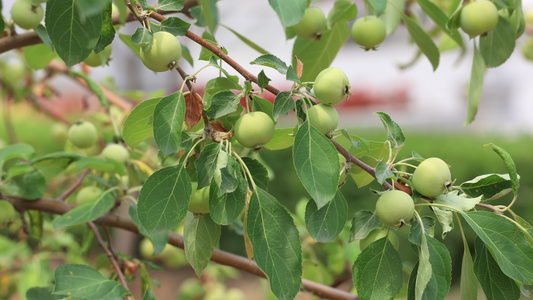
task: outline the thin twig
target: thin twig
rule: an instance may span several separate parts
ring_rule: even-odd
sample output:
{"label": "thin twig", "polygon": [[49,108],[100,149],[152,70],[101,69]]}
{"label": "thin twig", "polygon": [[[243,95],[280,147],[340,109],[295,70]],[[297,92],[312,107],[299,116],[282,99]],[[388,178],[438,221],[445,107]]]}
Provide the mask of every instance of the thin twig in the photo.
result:
{"label": "thin twig", "polygon": [[[124,275],[115,258],[110,250],[105,244],[98,230],[94,224],[93,222],[87,222],[87,225],[90,227],[94,234],[100,247],[102,248],[110,260],[119,278],[120,283],[122,284],[127,291],[131,294]],[[131,300],[132,298],[130,296],[126,296],[125,299]]]}
{"label": "thin twig", "polygon": [[65,192],[58,197],[57,196],[57,200],[61,201],[65,201],[65,199],[75,191],[82,183],[84,179],[89,173],[92,170],[90,169],[85,169],[80,176],[72,186],[68,188]]}
{"label": "thin twig", "polygon": [[119,259],[114,250],[112,246],[112,243],[108,228],[105,226],[102,227],[102,228],[106,237],[107,242],[108,246],[108,248],[112,254],[115,259],[117,260]]}
{"label": "thin twig", "polygon": [[489,204],[483,203],[477,203],[476,206],[482,207],[488,209],[497,214],[503,215],[503,212],[499,209],[498,208],[493,206]]}

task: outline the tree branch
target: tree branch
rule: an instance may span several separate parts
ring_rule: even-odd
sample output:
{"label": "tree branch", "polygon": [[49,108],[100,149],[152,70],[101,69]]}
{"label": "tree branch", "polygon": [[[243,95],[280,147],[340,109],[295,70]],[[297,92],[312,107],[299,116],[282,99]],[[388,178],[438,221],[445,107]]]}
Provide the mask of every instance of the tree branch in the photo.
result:
{"label": "tree branch", "polygon": [[[54,214],[62,215],[71,210],[74,206],[57,200],[46,198],[39,199],[35,201],[27,201],[20,197],[5,196],[0,194],[0,198],[9,201],[18,211],[29,210],[36,210]],[[265,278],[265,274],[259,269],[255,262],[250,263],[247,258],[243,257],[217,249],[212,252],[211,260],[220,264],[230,266],[256,275]],[[358,296],[335,288],[304,279],[302,279],[303,290],[310,292],[320,297],[335,300],[359,300]],[[108,213],[93,222],[96,224],[123,229],[140,235],[137,227],[130,219],[113,213]],[[169,237],[169,243],[175,246],[184,249],[184,244],[183,237],[171,231]]]}
{"label": "tree branch", "polygon": [[[108,257],[111,262],[113,267],[119,278],[120,283],[122,284],[127,291],[131,293],[128,286],[124,275],[113,254],[110,250],[105,244],[98,230],[94,224],[93,222],[87,222],[87,224],[93,232],[99,245],[104,251]],[[131,296],[126,296],[125,299],[127,300],[131,300]]]}

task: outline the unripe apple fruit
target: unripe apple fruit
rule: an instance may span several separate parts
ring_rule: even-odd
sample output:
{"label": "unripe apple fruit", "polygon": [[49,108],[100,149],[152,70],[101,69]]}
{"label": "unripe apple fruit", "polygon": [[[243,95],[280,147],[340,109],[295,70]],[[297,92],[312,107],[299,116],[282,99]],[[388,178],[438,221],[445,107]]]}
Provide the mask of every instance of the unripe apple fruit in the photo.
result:
{"label": "unripe apple fruit", "polygon": [[83,121],[79,121],[71,126],[68,132],[68,137],[71,142],[75,146],[79,148],[89,148],[93,146],[96,142],[98,137],[96,128],[91,122]]}
{"label": "unripe apple fruit", "polygon": [[380,19],[374,15],[362,17],[355,21],[352,27],[351,31],[352,35],[352,39],[358,44],[362,46],[366,50],[374,49],[385,40],[386,34],[386,28],[384,22]]}
{"label": "unripe apple fruit", "polygon": [[94,49],[84,61],[87,65],[94,67],[96,67],[107,64],[109,60],[112,48],[111,45],[107,45],[101,52],[95,54]]}
{"label": "unripe apple fruit", "polygon": [[389,240],[395,249],[398,250],[399,248],[399,240],[396,234],[392,231],[382,228],[374,228],[364,239],[360,240],[359,244],[360,246],[361,251],[362,251],[369,245],[374,242],[383,238],[388,237]]}
{"label": "unripe apple fruit", "polygon": [[333,105],[339,103],[350,95],[349,91],[350,87],[348,78],[345,73],[341,70],[332,66],[321,71],[317,76],[315,80],[314,87],[314,92],[317,99],[321,102],[325,104]]}
{"label": "unripe apple fruit", "polygon": [[36,2],[29,0],[17,0],[12,5],[10,13],[14,23],[20,27],[29,30],[34,28],[38,26],[42,20],[44,15],[44,10],[40,4]]}
{"label": "unripe apple fruit", "polygon": [[420,163],[414,172],[412,178],[412,183],[415,190],[422,195],[428,197],[434,197],[443,193],[451,183],[451,174],[448,166],[444,161],[439,158],[432,157],[427,159]]}
{"label": "unripe apple fruit", "polygon": [[77,205],[81,205],[94,200],[98,198],[101,194],[103,191],[99,188],[95,186],[86,186],[81,189],[80,190],[76,196],[75,201]]}
{"label": "unripe apple fruit", "polygon": [[336,129],[339,121],[339,117],[337,111],[333,106],[321,103],[322,104],[315,105],[308,109],[308,114],[307,112],[308,119],[311,125],[323,134],[328,134]]}
{"label": "unripe apple fruit", "polygon": [[326,28],[326,18],[323,12],[320,8],[316,7],[310,7],[305,10],[302,20],[292,27],[297,35],[303,38],[319,38]]}
{"label": "unripe apple fruit", "polygon": [[166,245],[162,252],[156,255],[153,254],[154,248],[152,243],[149,239],[145,238],[141,241],[140,246],[140,252],[141,256],[145,259],[158,259],[163,261],[167,266],[172,267],[178,267],[186,264],[186,259],[184,254],[182,250],[170,244],[166,244]]}
{"label": "unripe apple fruit", "polygon": [[524,43],[522,47],[522,52],[525,58],[531,61],[533,61],[533,38],[529,37]]}
{"label": "unripe apple fruit", "polygon": [[385,225],[392,226],[398,226],[409,222],[413,216],[415,209],[414,202],[410,195],[402,191],[396,190],[390,190],[380,196],[376,204],[376,212],[379,218]]}
{"label": "unripe apple fruit", "polygon": [[69,128],[63,123],[56,123],[52,125],[51,130],[52,136],[55,141],[59,143],[63,143],[67,140]]}
{"label": "unripe apple fruit", "polygon": [[139,54],[142,61],[146,67],[155,72],[164,72],[175,66],[181,57],[182,52],[181,45],[177,38],[171,33],[164,31],[160,31],[155,33],[154,33],[151,47],[145,51],[142,47]]}
{"label": "unripe apple fruit", "polygon": [[193,191],[192,193],[188,210],[193,213],[202,214],[209,213],[209,186],[203,188],[197,191],[197,182],[192,182]]}
{"label": "unripe apple fruit", "polygon": [[123,164],[127,162],[130,158],[128,150],[123,146],[119,144],[110,144],[106,146],[102,152],[102,156],[106,159],[111,159]]}
{"label": "unripe apple fruit", "polygon": [[[17,213],[16,211],[10,202],[6,201],[0,201],[0,225],[6,224],[17,218]],[[2,228],[1,225],[0,228]]]}
{"label": "unripe apple fruit", "polygon": [[240,117],[235,124],[235,136],[238,142],[245,147],[250,148],[258,148],[263,146],[273,138],[274,134],[274,128],[275,126],[273,120],[266,113],[259,111],[251,112]]}
{"label": "unripe apple fruit", "polygon": [[493,29],[496,25],[498,21],[498,11],[494,3],[488,0],[477,0],[479,1],[467,3],[461,10],[459,23],[464,32],[468,34],[471,38],[485,33]]}

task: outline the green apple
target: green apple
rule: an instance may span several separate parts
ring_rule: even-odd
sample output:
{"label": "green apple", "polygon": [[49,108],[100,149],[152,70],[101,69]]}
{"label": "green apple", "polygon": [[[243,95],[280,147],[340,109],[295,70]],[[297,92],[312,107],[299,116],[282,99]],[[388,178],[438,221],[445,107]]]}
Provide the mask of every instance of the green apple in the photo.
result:
{"label": "green apple", "polygon": [[464,32],[468,34],[471,38],[486,33],[494,28],[498,21],[498,11],[494,3],[488,0],[479,0],[474,2],[470,2],[461,9],[459,23]]}
{"label": "green apple", "polygon": [[326,29],[326,18],[324,12],[320,8],[316,7],[310,7],[305,10],[303,17],[300,22],[292,27],[297,35],[303,38],[319,38]]}
{"label": "green apple", "polygon": [[130,158],[128,150],[123,146],[119,144],[109,144],[103,149],[102,153],[102,157],[106,159],[111,159],[123,164],[127,162]]}
{"label": "green apple", "polygon": [[94,67],[96,67],[107,64],[109,60],[112,48],[111,45],[107,45],[101,52],[97,53],[94,52],[94,49],[84,61],[87,65]]}
{"label": "green apple", "polygon": [[414,214],[415,209],[414,202],[410,195],[402,191],[396,190],[391,190],[382,194],[379,198],[376,204],[376,212],[379,218],[385,225],[392,226],[399,226],[410,221]]}
{"label": "green apple", "polygon": [[98,138],[97,130],[95,126],[91,122],[85,121],[79,121],[71,126],[68,132],[68,137],[74,146],[85,149],[91,147],[95,145]]}
{"label": "green apple", "polygon": [[339,116],[337,110],[333,106],[321,103],[322,104],[315,105],[308,109],[307,115],[311,125],[323,134],[327,135],[336,129],[339,121]]}
{"label": "green apple", "polygon": [[316,97],[320,102],[330,105],[334,105],[340,102],[346,98],[350,95],[350,87],[348,78],[345,73],[341,70],[332,66],[321,71],[317,76],[315,80],[313,89]]}
{"label": "green apple", "polygon": [[185,265],[187,262],[183,250],[180,249],[170,244],[166,244],[166,245],[162,252],[156,255],[153,254],[154,248],[152,243],[148,238],[143,238],[140,244],[140,252],[141,256],[145,259],[154,260],[160,260],[164,262],[167,266],[172,267],[179,267]]}
{"label": "green apple", "polygon": [[146,67],[155,72],[163,72],[168,70],[176,65],[181,57],[182,52],[181,45],[177,38],[171,33],[164,31],[161,31],[154,33],[151,47],[149,49],[141,48],[139,55],[142,61]]}
{"label": "green apple", "polygon": [[76,196],[75,201],[77,205],[81,205],[94,200],[98,198],[102,193],[103,191],[99,188],[95,186],[86,186],[79,190],[79,191],[77,195]]}
{"label": "green apple", "polygon": [[209,213],[209,186],[203,188],[199,190],[197,188],[197,182],[192,182],[193,189],[193,193],[192,193],[188,210],[193,213],[202,214]]}
{"label": "green apple", "polygon": [[51,130],[52,136],[55,141],[59,143],[63,143],[67,140],[68,136],[68,131],[69,129],[67,125],[63,123],[56,123],[52,125]]}
{"label": "green apple", "polygon": [[533,38],[531,37],[529,37],[524,43],[522,47],[522,52],[525,58],[531,61],[533,61]]}
{"label": "green apple", "polygon": [[374,49],[385,40],[386,34],[386,27],[384,23],[381,19],[374,15],[362,17],[355,21],[351,28],[352,38],[356,43],[360,45],[366,50]]}
{"label": "green apple", "polygon": [[10,11],[13,22],[21,28],[29,30],[34,28],[38,26],[42,20],[44,16],[44,10],[42,6],[37,2],[30,0],[18,0],[13,3]]}
{"label": "green apple", "polygon": [[251,112],[240,117],[235,124],[235,136],[238,142],[245,147],[250,148],[259,148],[263,146],[273,138],[275,125],[272,119],[266,113],[259,111]]}
{"label": "green apple", "polygon": [[444,161],[439,158],[432,157],[427,159],[420,163],[414,172],[412,178],[412,183],[415,190],[422,195],[428,197],[435,197],[445,192],[451,183],[451,174],[448,166]]}

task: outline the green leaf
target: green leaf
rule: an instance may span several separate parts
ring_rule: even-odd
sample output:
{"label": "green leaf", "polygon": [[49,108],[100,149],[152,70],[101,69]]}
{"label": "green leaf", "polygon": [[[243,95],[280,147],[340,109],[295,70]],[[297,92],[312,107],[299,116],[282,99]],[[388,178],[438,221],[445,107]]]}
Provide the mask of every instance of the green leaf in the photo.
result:
{"label": "green leaf", "polygon": [[491,68],[499,66],[505,62],[510,56],[512,54],[515,47],[515,39],[516,41],[515,31],[511,24],[503,17],[499,16],[499,18],[495,28],[487,33],[485,37],[480,38],[479,50],[487,67]]}
{"label": "green leaf", "polygon": [[216,4],[216,0],[198,0],[199,6],[200,7],[203,14],[204,20],[206,23],[209,30],[212,34],[214,34],[218,25],[219,20],[218,15],[218,10]]}
{"label": "green leaf", "polygon": [[289,111],[290,111],[295,109],[294,101],[290,92],[286,92],[284,91],[279,93],[276,97],[274,101],[273,112],[273,117],[274,121],[277,121],[280,116],[287,116]]}
{"label": "green leaf", "polygon": [[209,186],[214,175],[215,171],[217,167],[217,162],[219,155],[220,149],[220,145],[216,144],[210,144],[203,149],[195,163],[196,168],[198,173],[198,189]]}
{"label": "green leaf", "polygon": [[327,20],[328,27],[331,27],[334,23],[342,21],[347,21],[355,19],[357,15],[357,8],[356,4],[351,2],[347,0],[340,0],[335,2],[333,9],[328,13]]}
{"label": "green leaf", "polygon": [[482,91],[484,78],[485,64],[483,58],[475,45],[474,44],[473,59],[470,80],[468,95],[468,105],[466,117],[464,124],[464,126],[469,125],[475,118],[481,98]]}
{"label": "green leaf", "polygon": [[439,66],[440,54],[437,47],[429,35],[418,25],[416,21],[402,13],[402,18],[407,28],[410,35],[418,46],[424,55],[428,58],[431,63],[434,71]]}
{"label": "green leaf", "polygon": [[267,77],[263,70],[262,69],[258,75],[258,83],[257,81],[258,86],[262,89],[268,86],[268,85],[271,80],[271,79]]}
{"label": "green leaf", "polygon": [[129,147],[133,149],[143,141],[153,135],[153,114],[156,106],[161,99],[159,96],[158,98],[148,99],[136,105],[126,118],[123,125],[123,139]]}
{"label": "green leaf", "polygon": [[100,0],[96,1],[92,0],[74,0],[76,6],[77,6],[80,17],[83,20],[87,17],[92,15],[101,14],[104,10],[108,4],[110,4],[111,0]]}
{"label": "green leaf", "polygon": [[276,69],[279,73],[284,74],[286,74],[288,66],[282,60],[275,56],[271,54],[264,54],[264,55],[257,57],[254,61],[250,62],[250,64],[255,65],[260,65],[265,66]]}
{"label": "green leaf", "polygon": [[102,21],[100,13],[85,17],[84,20],[81,19],[79,9],[74,0],[49,0],[46,5],[45,22],[48,33],[56,51],[62,60],[69,66],[79,63],[85,59],[95,47],[100,36]]}
{"label": "green leaf", "polygon": [[38,170],[34,170],[19,176],[15,177],[14,180],[17,185],[19,189],[19,195],[26,200],[36,200],[44,196],[46,189],[46,181],[42,173]]}
{"label": "green leaf", "polygon": [[255,95],[251,95],[251,100],[252,110],[255,111],[261,111],[265,113],[271,118],[273,118],[273,104],[269,101],[265,99]]}
{"label": "green leaf", "polygon": [[394,174],[385,160],[380,160],[377,165],[375,169],[376,169],[376,179],[378,183],[383,184],[387,179],[396,177],[395,176],[395,174]]}
{"label": "green leaf", "polygon": [[474,264],[468,247],[465,247],[464,250],[461,268],[461,275],[460,286],[461,300],[478,300],[477,293],[479,284],[474,272]]}
{"label": "green leaf", "polygon": [[57,57],[57,54],[47,46],[44,44],[36,44],[38,45],[28,46],[23,48],[24,59],[28,66],[33,69],[36,70],[45,68],[53,59]]}
{"label": "green leaf", "polygon": [[478,238],[475,243],[475,250],[476,254],[474,263],[474,271],[483,290],[487,300],[516,300],[520,298],[520,290],[516,282],[504,274],[493,257],[489,248]]}
{"label": "green leaf", "polygon": [[107,99],[99,85],[95,82],[86,74],[82,72],[77,72],[69,70],[70,75],[75,78],[79,77],[83,79],[87,84],[90,90],[98,97],[99,101],[103,106],[108,107],[110,106],[109,101],[108,103]]}
{"label": "green leaf", "polygon": [[390,141],[392,148],[397,149],[401,148],[403,146],[405,141],[405,137],[401,128],[397,123],[390,118],[390,116],[383,112],[375,112],[374,114],[379,116],[384,126],[387,131],[387,140]]}
{"label": "green leaf", "polygon": [[88,222],[93,221],[97,219],[107,213],[113,207],[115,203],[115,199],[111,194],[106,192],[101,194],[98,198],[94,200],[81,205],[71,210],[65,214],[57,217],[52,221],[55,230],[60,229],[64,227]]}
{"label": "green leaf", "polygon": [[424,216],[423,218],[422,216],[422,221],[424,230],[423,231],[418,220],[412,223],[409,234],[409,238],[408,239],[410,243],[420,246],[422,242],[422,238],[425,233],[432,229],[435,225],[435,221],[432,217]]}
{"label": "green leaf", "polygon": [[184,8],[184,4],[186,0],[159,0],[158,3],[158,9],[165,11],[179,11],[183,9]]}
{"label": "green leaf", "polygon": [[253,193],[250,200],[247,217],[246,228],[247,233],[253,248],[254,258],[258,266],[265,274],[269,282],[272,292],[280,299],[293,299],[300,289],[302,272],[302,253],[298,231],[291,217],[285,209],[276,199],[261,188],[257,188]]}
{"label": "green leaf", "polygon": [[382,15],[386,8],[387,4],[387,0],[364,0],[366,4],[368,4],[373,11],[378,16]]}
{"label": "green leaf", "polygon": [[[102,12],[102,26],[99,39],[94,49],[94,53],[98,53],[102,51],[111,44],[114,39],[116,31],[113,24],[111,15],[112,13],[112,3],[108,1],[107,7]],[[89,2],[94,3],[94,0]]]}
{"label": "green leaf", "polygon": [[57,300],[65,298],[65,296],[61,296],[53,295],[52,296],[53,286],[50,286],[46,287],[33,287],[26,291],[26,299],[29,300]]}
{"label": "green leaf", "polygon": [[517,195],[517,193],[519,185],[519,178],[517,172],[516,166],[512,158],[507,151],[500,147],[492,143],[485,145],[484,146],[492,148],[502,159],[508,171],[510,178],[511,178],[513,194]]}
{"label": "green leaf", "polygon": [[153,255],[156,255],[162,252],[167,246],[169,236],[169,232],[167,231],[158,234],[154,234],[150,235],[143,226],[140,221],[138,215],[137,204],[130,204],[128,212],[132,220],[139,230],[139,231],[143,236],[147,236],[151,241],[154,248]]}
{"label": "green leaf", "polygon": [[[414,296],[416,300],[422,299],[423,296],[433,275],[432,266],[430,260],[430,253],[428,239],[431,237],[424,232],[422,232],[419,248],[419,260],[417,265],[418,267],[416,274],[416,280],[414,286]],[[409,292],[410,294],[412,289],[411,288]]]}
{"label": "green leaf", "polygon": [[2,174],[3,164],[7,161],[13,159],[29,160],[35,155],[35,151],[31,145],[25,144],[15,144],[13,145],[8,145],[0,149],[0,175]]}
{"label": "green leaf", "polygon": [[140,46],[137,45],[132,42],[132,35],[128,35],[119,33],[119,38],[123,41],[126,46],[131,49],[134,54],[138,57],[141,50]]}
{"label": "green leaf", "polygon": [[228,225],[238,218],[245,206],[248,184],[240,172],[238,174],[238,185],[235,191],[220,195],[218,187],[214,181],[211,182],[209,194],[209,214],[214,222],[221,225]]}
{"label": "green leaf", "polygon": [[292,128],[282,128],[278,129],[275,129],[274,137],[264,147],[270,150],[279,150],[287,148],[293,145],[294,141],[294,129]]}
{"label": "green leaf", "polygon": [[143,49],[143,51],[148,51],[150,48],[152,44],[153,40],[153,34],[151,31],[144,27],[138,27],[134,33],[131,37],[131,42],[136,45],[137,45]]}
{"label": "green leaf", "polygon": [[334,197],[337,192],[337,188],[340,175],[339,173],[340,167],[338,156],[334,146],[328,138],[310,125],[309,121],[305,121],[299,129],[296,135],[293,148],[293,159],[296,172],[303,185],[316,203],[319,210]]}
{"label": "green leaf", "polygon": [[463,41],[461,36],[456,28],[448,28],[447,23],[449,18],[435,3],[428,0],[417,0],[417,2],[424,11],[435,23],[440,29],[454,40],[460,47],[464,47]]}
{"label": "green leaf", "polygon": [[235,93],[230,91],[226,90],[224,91],[220,91],[213,95],[211,99],[211,103],[208,108],[204,110],[205,114],[212,118],[216,119],[231,113],[236,112],[240,104],[240,100]]}
{"label": "green leaf", "polygon": [[355,213],[351,221],[350,236],[349,242],[353,242],[355,240],[360,240],[366,238],[370,232],[375,228],[379,227],[381,224],[379,217],[371,211],[366,210],[362,210]]}
{"label": "green leaf", "polygon": [[295,25],[302,19],[305,11],[308,5],[308,0],[294,0],[290,1],[282,0],[269,0],[269,4],[276,13],[280,19],[283,27],[287,27]]}
{"label": "green leaf", "polygon": [[225,28],[234,34],[234,35],[251,48],[255,50],[261,54],[268,54],[268,51],[265,50],[261,47],[244,36],[240,34],[234,30],[224,25],[220,25]]}
{"label": "green leaf", "polygon": [[141,189],[138,200],[138,216],[141,223],[149,235],[159,234],[170,231],[180,223],[187,213],[192,192],[191,182],[188,173],[183,165],[168,167],[158,170],[149,177]]}
{"label": "green leaf", "polygon": [[461,190],[466,194],[471,197],[479,197],[481,196],[483,200],[490,200],[498,198],[503,196],[507,194],[512,191],[512,182],[510,178],[509,174],[487,174],[485,175],[481,175],[469,181],[463,182],[460,186]]}
{"label": "green leaf", "polygon": [[442,237],[444,238],[448,232],[453,229],[453,211],[462,212],[466,212],[474,208],[481,201],[481,197],[473,198],[468,198],[457,195],[458,191],[454,191],[447,194],[440,195],[436,197],[435,204],[443,205],[453,208],[451,209],[440,206],[433,206],[432,208],[438,220],[442,227]]}
{"label": "green leaf", "polygon": [[391,35],[396,29],[399,25],[402,19],[402,14],[405,9],[407,0],[388,0],[387,6],[383,14],[379,18],[384,22],[386,29],[387,35]]}
{"label": "green leaf", "polygon": [[111,173],[115,172],[120,174],[125,175],[126,171],[124,165],[119,163],[114,163],[111,161],[96,157],[82,157],[75,162],[75,166],[80,170],[85,169],[91,169]]}
{"label": "green leaf", "polygon": [[160,30],[169,32],[175,36],[184,36],[187,32],[190,26],[190,24],[176,17],[169,17],[163,21],[162,20]]}
{"label": "green leaf", "polygon": [[356,289],[360,298],[364,300],[367,299],[392,299],[400,291],[403,282],[402,265],[402,260],[397,250],[392,245],[388,239],[381,239],[372,243],[359,254],[353,266],[353,274],[352,278]]}
{"label": "green leaf", "polygon": [[203,270],[207,265],[210,260],[212,251],[218,244],[221,232],[221,227],[212,220],[208,214],[195,215],[189,212],[185,218],[183,238],[184,238],[184,247],[185,255],[188,261],[194,269],[198,277],[200,277]]}
{"label": "green leaf", "polygon": [[[219,191],[219,196],[226,193],[230,193],[236,190],[238,185],[238,181],[237,179],[240,174],[241,169],[236,160],[233,156],[226,155],[225,163],[217,167],[220,173],[220,180],[217,184]],[[215,172],[215,177],[218,177],[217,172]],[[222,152],[225,154],[227,152]]]}
{"label": "green leaf", "polygon": [[52,50],[54,49],[54,47],[46,29],[42,24],[39,24],[34,30],[35,32],[43,42],[46,45]]}
{"label": "green leaf", "polygon": [[55,269],[54,276],[55,284],[53,294],[66,295],[89,300],[95,299],[104,299],[115,300],[122,299],[124,295],[128,295],[130,293],[121,284],[116,281],[107,279],[97,270],[89,266],[73,264],[62,264]]}
{"label": "green leaf", "polygon": [[268,185],[270,180],[269,178],[268,171],[264,165],[259,161],[255,159],[248,157],[243,157],[242,160],[252,175],[252,177],[256,185],[265,190],[268,190]]}
{"label": "green leaf", "polygon": [[494,213],[482,211],[474,211],[461,214],[464,218],[479,237],[488,247],[504,274],[527,285],[533,284],[533,249],[522,231],[511,221]]}
{"label": "green leaf", "polygon": [[[451,282],[451,271],[452,267],[450,254],[445,246],[437,240],[426,234],[429,254],[429,262],[431,265],[432,274],[421,298],[420,299],[434,300],[443,299],[447,296]],[[414,269],[411,275],[410,282],[409,295],[408,299],[414,299],[414,293],[413,289],[414,285],[413,281],[415,274],[418,274],[418,270],[419,264],[417,264],[416,269]]]}
{"label": "green leaf", "polygon": [[314,81],[319,72],[328,67],[336,56],[339,51],[350,36],[350,28],[345,21],[334,23],[330,30],[326,31],[319,40],[313,39],[308,39],[297,37],[293,47],[292,57],[296,56],[301,60],[304,65],[304,71],[301,80],[304,81]]}
{"label": "green leaf", "polygon": [[154,137],[157,145],[165,157],[166,156],[177,153],[181,143],[181,136],[186,108],[185,100],[182,92],[178,91],[161,99],[154,109],[154,121],[153,127]]}
{"label": "green leaf", "polygon": [[338,189],[337,192],[332,200],[320,209],[317,209],[316,203],[310,200],[307,204],[305,214],[305,225],[310,235],[315,241],[324,243],[331,241],[337,237],[344,227],[347,219],[348,205],[345,198]]}

